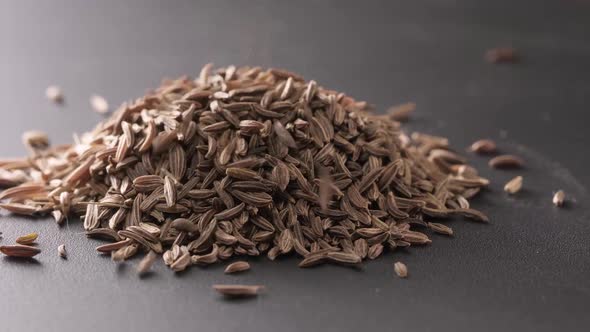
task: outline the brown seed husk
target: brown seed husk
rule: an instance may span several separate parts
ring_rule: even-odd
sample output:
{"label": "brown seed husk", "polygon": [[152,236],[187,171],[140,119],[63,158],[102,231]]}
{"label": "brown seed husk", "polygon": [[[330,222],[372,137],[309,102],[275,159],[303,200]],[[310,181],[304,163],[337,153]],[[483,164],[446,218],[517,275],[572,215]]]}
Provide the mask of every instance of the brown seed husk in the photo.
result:
{"label": "brown seed husk", "polygon": [[226,297],[232,298],[233,297],[250,297],[257,296],[264,288],[264,286],[258,285],[213,285],[213,289],[214,289],[221,294]]}
{"label": "brown seed husk", "polygon": [[5,255],[10,257],[29,258],[34,256],[40,253],[41,249],[34,247],[26,245],[5,245],[0,247],[0,251]]}
{"label": "brown seed husk", "polygon": [[470,146],[469,150],[476,153],[484,154],[488,154],[496,152],[497,148],[496,144],[493,140],[489,139],[483,139],[476,141]]}
{"label": "brown seed husk", "polygon": [[493,168],[503,169],[522,168],[524,165],[524,161],[519,157],[512,155],[501,155],[491,159],[489,162],[489,166]]}
{"label": "brown seed husk", "polygon": [[242,261],[238,261],[230,264],[226,267],[224,272],[227,274],[231,274],[246,271],[250,269],[250,265],[248,262]]}

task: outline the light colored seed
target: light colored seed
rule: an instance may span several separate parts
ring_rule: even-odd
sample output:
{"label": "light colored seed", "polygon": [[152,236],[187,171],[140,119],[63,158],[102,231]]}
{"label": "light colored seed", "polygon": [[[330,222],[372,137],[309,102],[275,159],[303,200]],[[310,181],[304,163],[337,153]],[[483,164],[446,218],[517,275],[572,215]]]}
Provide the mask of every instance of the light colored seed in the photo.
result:
{"label": "light colored seed", "polygon": [[520,191],[523,185],[523,177],[521,176],[516,176],[516,177],[507,182],[504,187],[504,191],[510,194],[514,194]]}
{"label": "light colored seed", "polygon": [[250,265],[248,262],[242,261],[238,261],[230,264],[226,267],[224,273],[229,274],[246,271],[250,269]]}
{"label": "light colored seed", "polygon": [[19,244],[25,245],[29,245],[35,242],[35,240],[38,238],[38,234],[34,232],[18,237],[15,241]]}
{"label": "light colored seed", "polygon": [[45,92],[46,98],[55,103],[62,103],[64,98],[63,99],[63,94],[61,89],[57,86],[53,85],[47,87]]}
{"label": "light colored seed", "polygon": [[101,114],[105,114],[109,111],[109,107],[108,103],[105,98],[102,97],[98,95],[92,95],[90,98],[90,103],[94,111]]}
{"label": "light colored seed", "polygon": [[554,205],[559,207],[563,206],[565,199],[565,192],[562,190],[558,190],[554,195],[552,201]]}
{"label": "light colored seed", "polygon": [[258,285],[213,285],[213,289],[214,289],[221,294],[227,297],[250,297],[257,296],[264,288],[264,286]]}
{"label": "light colored seed", "polygon": [[397,275],[401,278],[406,278],[408,274],[407,266],[403,263],[398,261],[394,265],[394,270]]}
{"label": "light colored seed", "polygon": [[60,244],[57,249],[58,255],[62,258],[66,259],[67,257],[67,252],[64,244]]}

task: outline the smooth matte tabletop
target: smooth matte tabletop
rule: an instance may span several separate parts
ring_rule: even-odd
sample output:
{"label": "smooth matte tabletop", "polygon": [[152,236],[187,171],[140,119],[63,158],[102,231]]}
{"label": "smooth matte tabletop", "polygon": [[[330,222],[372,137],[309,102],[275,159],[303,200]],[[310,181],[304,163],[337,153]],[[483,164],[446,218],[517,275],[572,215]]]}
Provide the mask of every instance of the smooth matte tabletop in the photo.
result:
{"label": "smooth matte tabletop", "polygon": [[[369,1],[15,1],[0,1],[0,155],[4,157],[25,155],[19,136],[27,128],[46,131],[54,143],[71,142],[72,133],[90,130],[102,117],[89,109],[88,97],[96,93],[105,96],[114,106],[157,86],[162,77],[194,76],[205,63],[286,67],[322,84],[375,104],[378,109],[409,101],[418,103],[416,115],[405,128],[449,137],[453,146],[462,151],[474,140],[485,137],[496,139],[502,152],[518,154],[528,162],[525,170],[501,171],[488,169],[487,158],[466,154],[493,184],[472,204],[487,213],[492,221],[488,226],[459,219],[450,222],[456,237],[434,236],[430,246],[389,253],[358,270],[332,266],[300,270],[294,257],[271,262],[264,258],[252,260],[252,270],[240,276],[224,275],[222,265],[175,274],[159,262],[150,278],[138,279],[134,261],[118,265],[93,251],[98,242],[86,239],[77,220],[60,229],[50,220],[0,216],[1,244],[10,243],[19,235],[33,231],[40,232],[39,246],[44,250],[32,263],[0,258],[0,330],[5,331],[447,331],[588,331],[590,327],[590,249],[588,125],[590,109],[590,0],[521,1],[483,0]],[[256,299],[227,302],[211,290],[212,283],[239,283],[265,284],[268,292]],[[519,49],[523,62],[513,65],[491,65],[482,60],[485,49],[508,45]],[[45,100],[44,89],[51,84],[62,86],[66,101],[62,108]],[[516,175],[524,175],[524,191],[510,198],[502,191],[503,183]],[[552,193],[560,188],[568,194],[567,207],[559,209],[551,204]],[[394,276],[393,262],[405,261],[410,272],[405,281]],[[55,250],[63,242],[69,251],[69,260],[60,260]]]}

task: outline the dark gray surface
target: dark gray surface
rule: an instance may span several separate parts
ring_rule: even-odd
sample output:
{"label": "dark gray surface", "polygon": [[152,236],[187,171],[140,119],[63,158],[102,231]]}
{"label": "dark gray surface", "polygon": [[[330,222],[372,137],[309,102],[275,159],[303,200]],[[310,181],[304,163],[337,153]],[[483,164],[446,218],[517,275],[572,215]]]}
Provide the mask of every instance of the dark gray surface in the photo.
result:
{"label": "dark gray surface", "polygon": [[[359,271],[331,266],[302,271],[294,258],[272,263],[262,259],[253,261],[253,270],[241,276],[223,276],[223,265],[174,275],[160,263],[151,278],[138,280],[131,264],[116,265],[92,251],[97,242],[86,240],[77,221],[60,230],[50,221],[0,216],[1,244],[29,231],[39,231],[42,253],[35,264],[0,259],[0,323],[2,331],[345,331],[359,330],[454,331],[587,331],[590,324],[590,221],[588,217],[588,168],[590,72],[590,3],[586,1],[516,1],[433,0],[384,2],[218,1],[205,3],[173,1],[4,1],[0,3],[0,99],[3,103],[0,156],[21,156],[20,134],[31,127],[47,131],[55,143],[70,142],[71,132],[88,130],[101,118],[89,111],[88,96],[97,92],[116,104],[158,84],[160,78],[197,73],[203,64],[252,64],[287,67],[323,84],[384,107],[409,100],[417,102],[419,111],[409,127],[447,136],[459,150],[481,136],[497,139],[503,151],[522,155],[529,164],[523,172],[503,172],[488,170],[485,158],[469,157],[494,184],[474,205],[491,215],[492,224],[484,225],[454,220],[455,239],[435,235],[431,246],[388,254]],[[249,301],[226,302],[213,293],[209,285],[221,282],[262,283],[269,289],[266,295]],[[514,45],[525,55],[522,65],[494,66],[482,62],[483,51],[497,45]],[[44,100],[44,90],[49,83],[62,86],[66,94],[66,107],[58,108]],[[516,174],[524,174],[526,191],[512,198],[501,193],[502,184]],[[562,187],[573,201],[560,211],[551,205],[551,193]],[[410,276],[406,281],[393,276],[393,261],[402,260],[409,266]],[[56,246],[65,242],[71,257],[65,262],[57,257]]]}

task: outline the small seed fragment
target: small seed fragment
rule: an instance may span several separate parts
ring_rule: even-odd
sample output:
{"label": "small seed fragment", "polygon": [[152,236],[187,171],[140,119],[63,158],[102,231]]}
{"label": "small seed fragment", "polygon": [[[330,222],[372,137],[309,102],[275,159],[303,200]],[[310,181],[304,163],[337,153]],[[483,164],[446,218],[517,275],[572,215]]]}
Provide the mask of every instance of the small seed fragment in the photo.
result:
{"label": "small seed fragment", "polygon": [[58,255],[62,258],[66,259],[67,257],[67,252],[64,244],[62,244],[58,246],[57,251],[58,251]]}
{"label": "small seed fragment", "polygon": [[554,195],[552,201],[554,205],[558,207],[562,207],[564,203],[565,199],[565,192],[562,190],[558,190]]}
{"label": "small seed fragment", "polygon": [[405,264],[399,261],[394,264],[394,270],[397,275],[401,278],[406,278],[408,274],[407,268]]}
{"label": "small seed fragment", "polygon": [[504,188],[504,192],[505,191],[510,194],[514,194],[520,191],[522,187],[523,183],[523,177],[521,176],[517,176],[505,184]]}
{"label": "small seed fragment", "polygon": [[48,86],[45,92],[46,97],[51,101],[55,103],[59,104],[63,102],[63,94],[61,90],[58,86],[53,85],[49,86]]}

